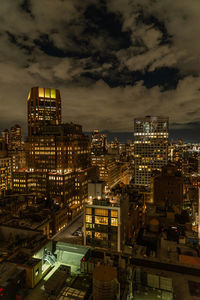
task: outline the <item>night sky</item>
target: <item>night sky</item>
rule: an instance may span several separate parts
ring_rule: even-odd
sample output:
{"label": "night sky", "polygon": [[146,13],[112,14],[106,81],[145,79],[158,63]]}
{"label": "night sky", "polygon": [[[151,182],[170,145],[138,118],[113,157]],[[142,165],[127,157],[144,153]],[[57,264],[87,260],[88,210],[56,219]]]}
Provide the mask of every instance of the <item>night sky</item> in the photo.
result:
{"label": "night sky", "polygon": [[192,138],[200,140],[198,134],[200,127],[200,6],[199,0],[92,0],[2,0],[0,10],[1,27],[0,36],[0,99],[1,103],[0,126],[1,130],[17,123],[26,128],[26,101],[29,89],[34,86],[47,87],[54,87],[61,90],[63,122],[76,122],[82,125],[86,132],[94,129],[116,131],[133,131],[133,120],[135,116],[156,115],[162,115],[169,116],[172,131],[177,132],[184,138],[185,131]]}

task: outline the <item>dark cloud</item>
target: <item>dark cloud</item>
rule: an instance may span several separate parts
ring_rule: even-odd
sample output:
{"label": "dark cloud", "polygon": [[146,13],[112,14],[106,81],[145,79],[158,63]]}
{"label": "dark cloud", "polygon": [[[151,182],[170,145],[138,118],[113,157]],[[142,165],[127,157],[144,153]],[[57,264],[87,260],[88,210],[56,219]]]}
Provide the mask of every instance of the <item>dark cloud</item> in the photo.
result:
{"label": "dark cloud", "polygon": [[161,114],[170,116],[172,127],[178,130],[197,128],[200,121],[200,78],[199,74],[200,66],[199,56],[200,48],[199,37],[200,15],[200,7],[199,0],[193,0],[193,5],[187,0],[180,1],[167,0],[163,1],[151,0],[88,0],[84,1],[38,0],[8,0],[1,3],[0,66],[0,88],[1,114],[0,125],[1,129],[9,126],[15,122],[25,125],[26,121],[26,100],[29,89],[33,86],[55,87],[60,89],[63,103],[63,121],[72,121],[81,123],[86,131],[95,128],[122,131],[133,131],[133,118],[138,115]]}

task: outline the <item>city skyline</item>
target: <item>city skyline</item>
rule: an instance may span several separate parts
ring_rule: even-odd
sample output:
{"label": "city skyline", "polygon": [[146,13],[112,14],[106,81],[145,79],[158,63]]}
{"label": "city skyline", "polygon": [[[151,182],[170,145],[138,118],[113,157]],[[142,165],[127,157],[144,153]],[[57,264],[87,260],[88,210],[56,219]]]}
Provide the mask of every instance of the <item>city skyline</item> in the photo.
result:
{"label": "city skyline", "polygon": [[181,138],[185,138],[186,133],[195,141],[199,127],[199,87],[200,83],[198,55],[199,51],[198,36],[199,5],[198,1],[194,1],[192,6],[186,1],[181,2],[169,0],[162,3],[151,1],[151,5],[146,0],[138,1],[88,1],[72,3],[67,1],[54,1],[50,4],[46,1],[18,1],[14,3],[10,0],[3,4],[1,9],[2,29],[2,34],[0,38],[1,48],[1,93],[2,115],[0,123],[1,130],[18,123],[26,130],[26,101],[30,88],[35,86],[59,89],[61,91],[63,118],[64,122],[74,122],[83,125],[84,131],[91,131],[95,129],[119,132],[133,132],[133,121],[135,117],[149,115],[165,115],[170,116],[171,131],[178,133]]}

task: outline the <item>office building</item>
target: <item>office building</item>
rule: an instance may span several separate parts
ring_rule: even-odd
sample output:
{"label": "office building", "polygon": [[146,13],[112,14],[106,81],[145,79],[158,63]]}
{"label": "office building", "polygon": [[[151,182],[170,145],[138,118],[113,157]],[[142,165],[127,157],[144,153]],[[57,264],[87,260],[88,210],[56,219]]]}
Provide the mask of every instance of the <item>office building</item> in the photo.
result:
{"label": "office building", "polygon": [[135,164],[135,185],[141,185],[150,186],[152,172],[156,170],[161,170],[162,166],[166,165],[168,161],[168,117],[155,117],[147,116],[143,118],[136,118],[134,121],[134,142]]}
{"label": "office building", "polygon": [[107,154],[103,154],[101,155],[92,155],[91,160],[92,166],[96,166],[98,168],[99,176],[99,180],[104,181],[106,182],[109,187],[111,187],[115,185],[120,182],[120,165],[116,162],[115,157],[115,156]]}
{"label": "office building", "polygon": [[[8,138],[8,150],[14,152],[22,151],[24,148],[24,142],[23,138],[22,129],[17,123],[16,125],[12,126],[9,131]],[[4,131],[3,134],[4,137],[5,135],[5,139],[7,138],[6,133],[6,131]]]}
{"label": "office building", "polygon": [[0,134],[2,135],[2,139],[5,143],[8,150],[8,155],[11,159],[11,171],[13,172],[19,169],[27,167],[26,166],[26,158],[24,148],[24,140],[22,132],[22,128],[17,124],[8,129],[10,130],[6,129]]}
{"label": "office building", "polygon": [[29,93],[27,102],[28,104],[28,135],[30,136],[34,135],[39,134],[41,128],[50,124],[55,125],[61,124],[61,101],[60,94],[59,90],[55,89],[47,88],[33,87]]}
{"label": "office building", "polygon": [[46,88],[32,88],[28,97],[28,136],[25,145],[27,168],[17,170],[13,174],[13,191],[21,193],[32,193],[35,195],[41,196],[49,201],[49,205],[56,204],[63,208],[67,208],[67,215],[69,221],[83,209],[83,204],[87,197],[87,184],[93,173],[96,173],[96,169],[91,167],[90,150],[90,142],[89,137],[82,132],[82,126],[72,123],[61,124],[61,102],[60,93],[58,90]]}
{"label": "office building", "polygon": [[11,189],[12,183],[12,182],[11,175],[12,177],[11,170],[11,159],[8,155],[7,147],[4,141],[1,138],[0,143],[0,194],[4,193],[8,190]]}
{"label": "office building", "polygon": [[26,146],[27,162],[27,166],[29,170],[35,170],[45,172],[53,172],[58,171],[62,172],[65,170],[70,169],[74,170],[87,168],[90,164],[90,146],[89,137],[84,135],[82,131],[82,126],[72,123],[68,123],[70,124],[50,125],[40,128],[40,135],[33,135],[27,138]]}
{"label": "office building", "polygon": [[108,152],[107,151],[107,139],[105,134],[100,134],[98,130],[94,130],[93,135],[92,133],[91,149],[91,153],[97,155],[104,153]]}

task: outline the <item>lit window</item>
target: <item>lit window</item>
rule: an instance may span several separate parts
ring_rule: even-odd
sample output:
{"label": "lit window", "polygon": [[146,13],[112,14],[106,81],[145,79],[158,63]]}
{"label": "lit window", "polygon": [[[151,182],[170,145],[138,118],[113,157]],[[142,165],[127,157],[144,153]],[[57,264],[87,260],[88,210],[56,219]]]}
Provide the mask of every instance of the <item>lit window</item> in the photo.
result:
{"label": "lit window", "polygon": [[92,216],[90,215],[86,215],[86,222],[88,223],[92,223]]}
{"label": "lit window", "polygon": [[51,98],[56,98],[56,90],[55,89],[51,89]]}
{"label": "lit window", "polygon": [[117,218],[118,216],[118,211],[116,210],[111,210],[111,217],[113,217]]}
{"label": "lit window", "polygon": [[95,215],[106,216],[108,216],[108,210],[104,209],[95,209]]}
{"label": "lit window", "polygon": [[103,217],[95,216],[95,224],[109,225],[108,224],[108,218],[107,217]]}
{"label": "lit window", "polygon": [[44,97],[44,88],[39,88],[38,94],[39,92],[39,97]]}
{"label": "lit window", "polygon": [[90,214],[91,216],[92,212],[92,208],[86,208],[86,214]]}
{"label": "lit window", "polygon": [[49,88],[45,88],[45,97],[50,98],[50,89]]}
{"label": "lit window", "polygon": [[111,218],[111,225],[114,226],[118,226],[118,219],[116,218]]}

